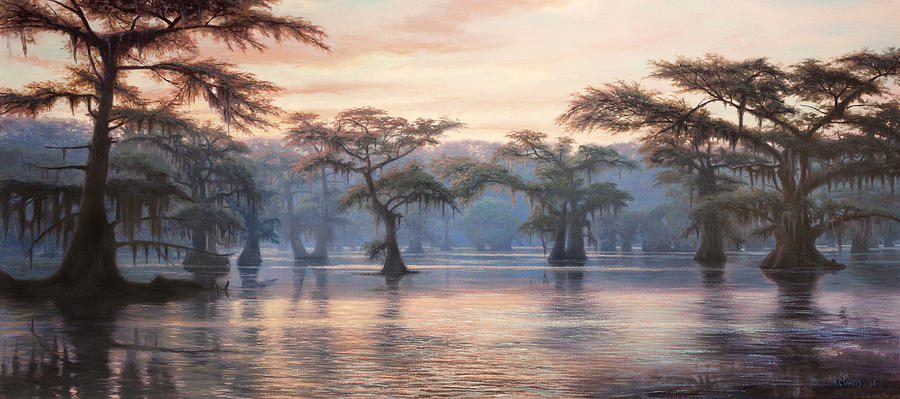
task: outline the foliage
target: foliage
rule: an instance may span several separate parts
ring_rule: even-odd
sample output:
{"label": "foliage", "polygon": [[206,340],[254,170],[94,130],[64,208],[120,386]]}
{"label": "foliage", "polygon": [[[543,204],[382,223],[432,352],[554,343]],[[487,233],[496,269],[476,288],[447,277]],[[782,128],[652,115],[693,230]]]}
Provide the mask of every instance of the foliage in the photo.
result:
{"label": "foliage", "polygon": [[[897,124],[900,106],[894,99],[896,79],[900,74],[900,50],[891,48],[881,52],[862,50],[828,61],[811,59],[786,67],[777,66],[762,58],[734,61],[713,54],[701,59],[680,58],[672,62],[654,61],[652,77],[666,81],[697,102],[691,105],[686,98],[669,97],[622,82],[599,88],[590,87],[575,95],[568,110],[559,119],[571,129],[582,131],[602,128],[625,132],[651,128],[644,140],[676,139],[705,144],[709,155],[720,154],[725,166],[744,177],[749,184],[769,192],[756,199],[740,193],[714,199],[715,205],[735,210],[742,221],[762,226],[776,235],[780,248],[808,252],[770,258],[766,263],[777,263],[776,259],[795,264],[823,263],[825,259],[814,249],[813,240],[828,229],[838,229],[845,223],[863,218],[894,216],[845,204],[817,201],[812,193],[834,187],[854,188],[861,191],[863,186],[886,185],[893,188],[900,166]],[[716,111],[722,108],[733,112],[734,119]],[[732,155],[720,150],[724,147],[742,152]],[[747,123],[747,119],[756,119],[756,127]],[[713,212],[711,204],[702,213]]]}
{"label": "foliage", "polygon": [[508,248],[512,241],[517,235],[518,220],[510,207],[493,200],[480,200],[466,210],[460,221],[461,226],[466,237],[476,248],[482,249],[487,246],[493,249],[499,249]]}
{"label": "foliage", "polygon": [[385,244],[383,240],[378,239],[370,241],[362,242],[361,249],[368,260],[376,260],[383,261],[385,258]]}
{"label": "foliage", "polygon": [[[454,212],[460,211],[455,202],[455,196],[453,192],[427,172],[422,164],[414,161],[408,163],[402,167],[392,169],[385,173],[374,183],[375,191],[379,201],[383,203],[391,212],[410,205],[414,205],[419,209],[439,207],[443,209],[448,206]],[[341,199],[340,208],[345,209],[356,206],[365,206],[370,198],[369,193],[369,187],[364,183],[359,183],[351,188]]]}
{"label": "foliage", "polygon": [[[32,116],[48,111],[59,104],[85,109],[93,121],[91,142],[76,147],[88,150],[87,164],[56,167],[84,171],[85,175],[72,245],[59,270],[48,282],[66,287],[87,286],[92,290],[106,292],[128,286],[115,267],[115,246],[135,244],[117,242],[107,220],[106,199],[112,187],[109,183],[109,153],[119,128],[127,127],[152,133],[192,130],[184,127],[169,130],[170,122],[179,122],[170,111],[201,99],[221,114],[226,126],[244,130],[271,125],[267,118],[277,113],[269,95],[278,88],[224,62],[199,58],[199,35],[237,49],[265,49],[264,38],[293,39],[326,50],[322,29],[300,18],[275,16],[270,11],[272,0],[186,2],[179,0],[72,0],[68,2],[27,0],[10,0],[0,3],[0,34],[19,38],[25,55],[29,43],[34,43],[39,34],[49,33],[68,37],[67,49],[74,58],[66,79],[52,82],[32,82],[19,91],[0,89],[0,114],[18,114]],[[172,88],[152,101],[126,82],[132,72],[142,73]],[[128,218],[158,224],[155,199],[148,199],[149,217]],[[131,214],[139,209],[132,203],[128,208]]]}
{"label": "foliage", "polygon": [[[396,162],[425,147],[436,145],[439,139],[446,131],[462,127],[461,123],[447,119],[418,119],[411,122],[403,118],[388,115],[385,111],[372,108],[356,108],[341,112],[330,122],[321,121],[316,114],[300,113],[292,115],[290,122],[296,127],[288,132],[290,143],[300,147],[308,146],[316,148],[317,152],[304,155],[296,165],[295,170],[310,173],[328,167],[348,178],[352,174],[360,175],[364,182],[352,188],[341,200],[341,208],[364,205],[368,201],[369,209],[385,227],[385,273],[404,273],[408,271],[402,261],[396,235],[399,221],[402,216],[398,209],[408,205],[457,208],[453,193],[427,173],[421,164],[412,162],[401,168],[393,167]],[[391,168],[386,172],[382,172],[385,167]]]}
{"label": "foliage", "polygon": [[[635,163],[622,157],[613,149],[594,145],[581,145],[575,148],[571,138],[562,138],[553,143],[548,143],[546,134],[527,130],[508,133],[509,141],[496,149],[492,164],[465,157],[443,157],[435,162],[435,168],[442,177],[450,179],[454,191],[471,202],[490,187],[505,187],[512,192],[523,193],[533,206],[532,215],[523,230],[541,233],[554,232],[554,241],[559,248],[568,241],[571,247],[566,250],[568,258],[583,258],[583,229],[587,224],[586,217],[598,213],[612,213],[624,208],[631,199],[630,195],[617,189],[614,183],[591,183],[593,174],[606,169],[628,169],[637,168]],[[520,176],[510,173],[514,163],[535,164],[534,179],[527,181]],[[562,257],[562,249],[556,248],[550,258]],[[506,162],[505,166],[496,162]]]}

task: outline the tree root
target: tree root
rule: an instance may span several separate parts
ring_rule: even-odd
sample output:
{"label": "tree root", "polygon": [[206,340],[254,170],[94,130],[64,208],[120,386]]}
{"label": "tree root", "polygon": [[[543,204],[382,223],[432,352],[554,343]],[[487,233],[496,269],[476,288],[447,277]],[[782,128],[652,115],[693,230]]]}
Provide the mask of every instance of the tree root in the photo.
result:
{"label": "tree root", "polygon": [[168,279],[160,275],[148,283],[140,283],[125,281],[113,285],[93,284],[89,282],[70,284],[53,279],[35,280],[19,280],[12,277],[6,272],[0,271],[0,296],[24,300],[34,300],[43,301],[47,300],[90,299],[113,300],[131,303],[165,301],[190,297],[206,292],[213,292],[212,288],[206,287],[194,281],[175,279]]}

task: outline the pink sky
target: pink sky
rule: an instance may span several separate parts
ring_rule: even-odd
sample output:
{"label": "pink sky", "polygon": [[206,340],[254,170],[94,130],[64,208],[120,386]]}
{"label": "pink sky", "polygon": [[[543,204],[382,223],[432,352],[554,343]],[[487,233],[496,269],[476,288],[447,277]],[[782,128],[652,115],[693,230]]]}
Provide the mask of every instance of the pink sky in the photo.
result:
{"label": "pink sky", "polygon": [[[469,127],[449,137],[500,140],[512,129],[534,129],[557,135],[562,130],[553,121],[564,110],[570,94],[585,87],[618,80],[640,80],[648,73],[647,60],[720,53],[730,58],[765,57],[786,65],[809,57],[828,58],[862,48],[879,50],[896,45],[900,34],[900,1],[794,1],[642,0],[620,1],[580,0],[535,0],[513,1],[462,0],[411,1],[407,0],[286,0],[276,8],[276,13],[302,16],[326,29],[333,52],[327,55],[294,43],[275,45],[266,53],[227,53],[218,46],[205,49],[204,56],[221,57],[286,89],[275,102],[287,110],[316,112],[329,117],[341,109],[372,105],[409,118],[446,116],[464,121]],[[28,59],[23,58],[17,41],[8,41],[8,51],[0,51],[0,87],[19,88],[33,80],[52,80],[71,57],[60,50],[63,41],[52,39],[30,46]],[[604,142],[626,140],[595,133],[586,140]],[[659,89],[658,83],[644,82]]]}

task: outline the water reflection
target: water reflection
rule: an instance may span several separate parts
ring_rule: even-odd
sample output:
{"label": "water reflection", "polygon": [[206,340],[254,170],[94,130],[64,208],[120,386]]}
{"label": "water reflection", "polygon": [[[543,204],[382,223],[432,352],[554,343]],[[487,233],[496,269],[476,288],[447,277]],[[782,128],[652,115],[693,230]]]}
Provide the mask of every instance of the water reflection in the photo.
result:
{"label": "water reflection", "polygon": [[204,286],[212,288],[217,287],[224,287],[225,284],[221,281],[230,273],[230,268],[227,266],[213,266],[191,265],[185,265],[183,270],[190,272],[194,280]]}
{"label": "water reflection", "polygon": [[568,270],[553,270],[553,295],[547,297],[546,307],[548,312],[548,317],[557,322],[547,326],[542,333],[545,345],[577,353],[583,349],[579,344],[594,339],[597,333],[595,326],[591,323],[585,323],[589,320],[596,321],[596,315],[593,311],[592,307],[583,291],[585,274],[583,270],[572,268]]}
{"label": "water reflection", "polygon": [[[692,266],[689,256],[664,258],[604,257],[601,266],[546,268],[540,256],[497,256],[491,261],[508,265],[479,265],[476,258],[453,254],[465,267],[438,264],[419,273],[400,278],[365,274],[350,255],[335,255],[329,263],[294,263],[289,256],[258,267],[235,269],[240,280],[229,297],[215,295],[162,304],[22,304],[0,299],[0,397],[42,396],[83,397],[202,397],[453,396],[472,394],[488,396],[540,396],[847,397],[887,397],[899,395],[900,359],[898,335],[897,287],[876,277],[894,264],[891,257],[874,251],[868,260],[837,274],[762,275],[752,265],[760,259],[752,255],[721,265]],[[35,319],[35,337],[30,332],[30,319]]]}
{"label": "water reflection", "polygon": [[293,284],[292,301],[296,304],[300,300],[302,296],[303,288],[306,277],[308,265],[301,261],[296,261],[292,269],[293,275]]}

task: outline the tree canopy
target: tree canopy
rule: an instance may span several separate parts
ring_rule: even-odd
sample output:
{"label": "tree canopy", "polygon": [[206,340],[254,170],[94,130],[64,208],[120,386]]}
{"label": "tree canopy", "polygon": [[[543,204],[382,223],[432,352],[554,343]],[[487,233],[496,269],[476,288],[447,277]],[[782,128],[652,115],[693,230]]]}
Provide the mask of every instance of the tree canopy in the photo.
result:
{"label": "tree canopy", "polygon": [[[763,58],[734,61],[713,54],[704,58],[654,62],[651,77],[666,81],[695,102],[642,89],[638,85],[619,82],[598,88],[590,87],[574,96],[568,110],[558,119],[571,129],[579,131],[602,129],[635,131],[648,128],[653,130],[647,135],[682,135],[693,141],[722,143],[751,155],[728,165],[730,169],[746,177],[753,188],[742,193],[728,194],[706,203],[705,208],[726,207],[743,220],[759,225],[761,231],[775,233],[778,246],[762,264],[766,268],[830,264],[813,245],[816,237],[849,221],[871,217],[896,218],[889,209],[861,209],[850,204],[816,201],[812,192],[837,186],[894,185],[898,170],[897,117],[900,113],[893,92],[900,69],[900,50],[889,49],[883,52],[859,51],[828,61],[811,59],[786,67],[776,65]],[[717,106],[733,112],[732,117],[717,111]],[[755,118],[755,126],[747,122]]]}
{"label": "tree canopy", "polygon": [[368,107],[343,110],[330,122],[320,120],[317,115],[306,113],[295,114],[290,122],[295,126],[288,134],[291,144],[299,146],[317,146],[321,151],[304,155],[296,166],[297,170],[313,173],[325,165],[348,177],[352,174],[358,175],[364,180],[352,188],[341,200],[342,208],[367,205],[379,223],[385,227],[384,242],[374,245],[385,250],[385,261],[382,272],[388,274],[406,273],[408,270],[402,260],[396,236],[402,209],[410,205],[421,206],[447,206],[456,210],[455,196],[425,170],[421,164],[412,162],[398,168],[399,161],[419,149],[437,144],[440,138],[446,131],[462,127],[461,123],[447,119],[417,119],[413,121],[390,115],[385,111]]}
{"label": "tree canopy", "polygon": [[[553,231],[554,247],[549,256],[552,262],[583,261],[586,257],[584,250],[584,229],[587,217],[596,213],[614,212],[624,208],[631,199],[630,195],[617,189],[614,183],[592,183],[592,175],[605,169],[634,168],[635,164],[631,161],[623,158],[612,148],[593,145],[581,145],[575,148],[574,141],[568,137],[559,138],[555,143],[549,143],[545,133],[525,130],[508,133],[509,141],[495,150],[492,163],[481,162],[467,157],[444,157],[437,162],[437,169],[442,176],[451,179],[455,191],[470,201],[476,198],[491,186],[503,186],[514,192],[523,193],[535,206],[528,224],[529,230],[540,233]],[[513,164],[519,162],[536,165],[534,172],[535,179],[527,180],[511,172]],[[552,226],[546,222],[551,219],[556,221]],[[496,162],[506,162],[505,166]]]}
{"label": "tree canopy", "polygon": [[[21,91],[0,89],[0,113],[35,116],[61,104],[84,109],[93,121],[93,130],[90,143],[66,149],[87,149],[87,164],[70,166],[84,171],[85,177],[81,190],[72,242],[58,272],[47,281],[22,285],[23,293],[48,284],[74,295],[121,291],[129,286],[118,272],[115,259],[115,236],[107,219],[105,203],[108,192],[109,156],[117,129],[129,126],[151,130],[179,121],[170,117],[173,109],[201,100],[220,113],[226,126],[244,130],[271,125],[269,118],[279,111],[271,104],[271,95],[278,87],[238,70],[226,62],[199,58],[200,36],[224,43],[230,50],[266,49],[266,38],[273,40],[291,39],[325,50],[324,31],[302,18],[275,16],[270,9],[275,2],[270,0],[233,1],[229,0],[198,1],[164,0],[81,0],[57,1],[11,0],[0,3],[0,34],[18,38],[26,55],[28,44],[35,42],[41,33],[61,35],[69,39],[65,49],[73,56],[68,77],[60,81],[29,83]],[[148,98],[127,81],[133,72],[143,73],[171,89],[154,98]],[[7,276],[0,275],[6,281],[14,281]]]}

